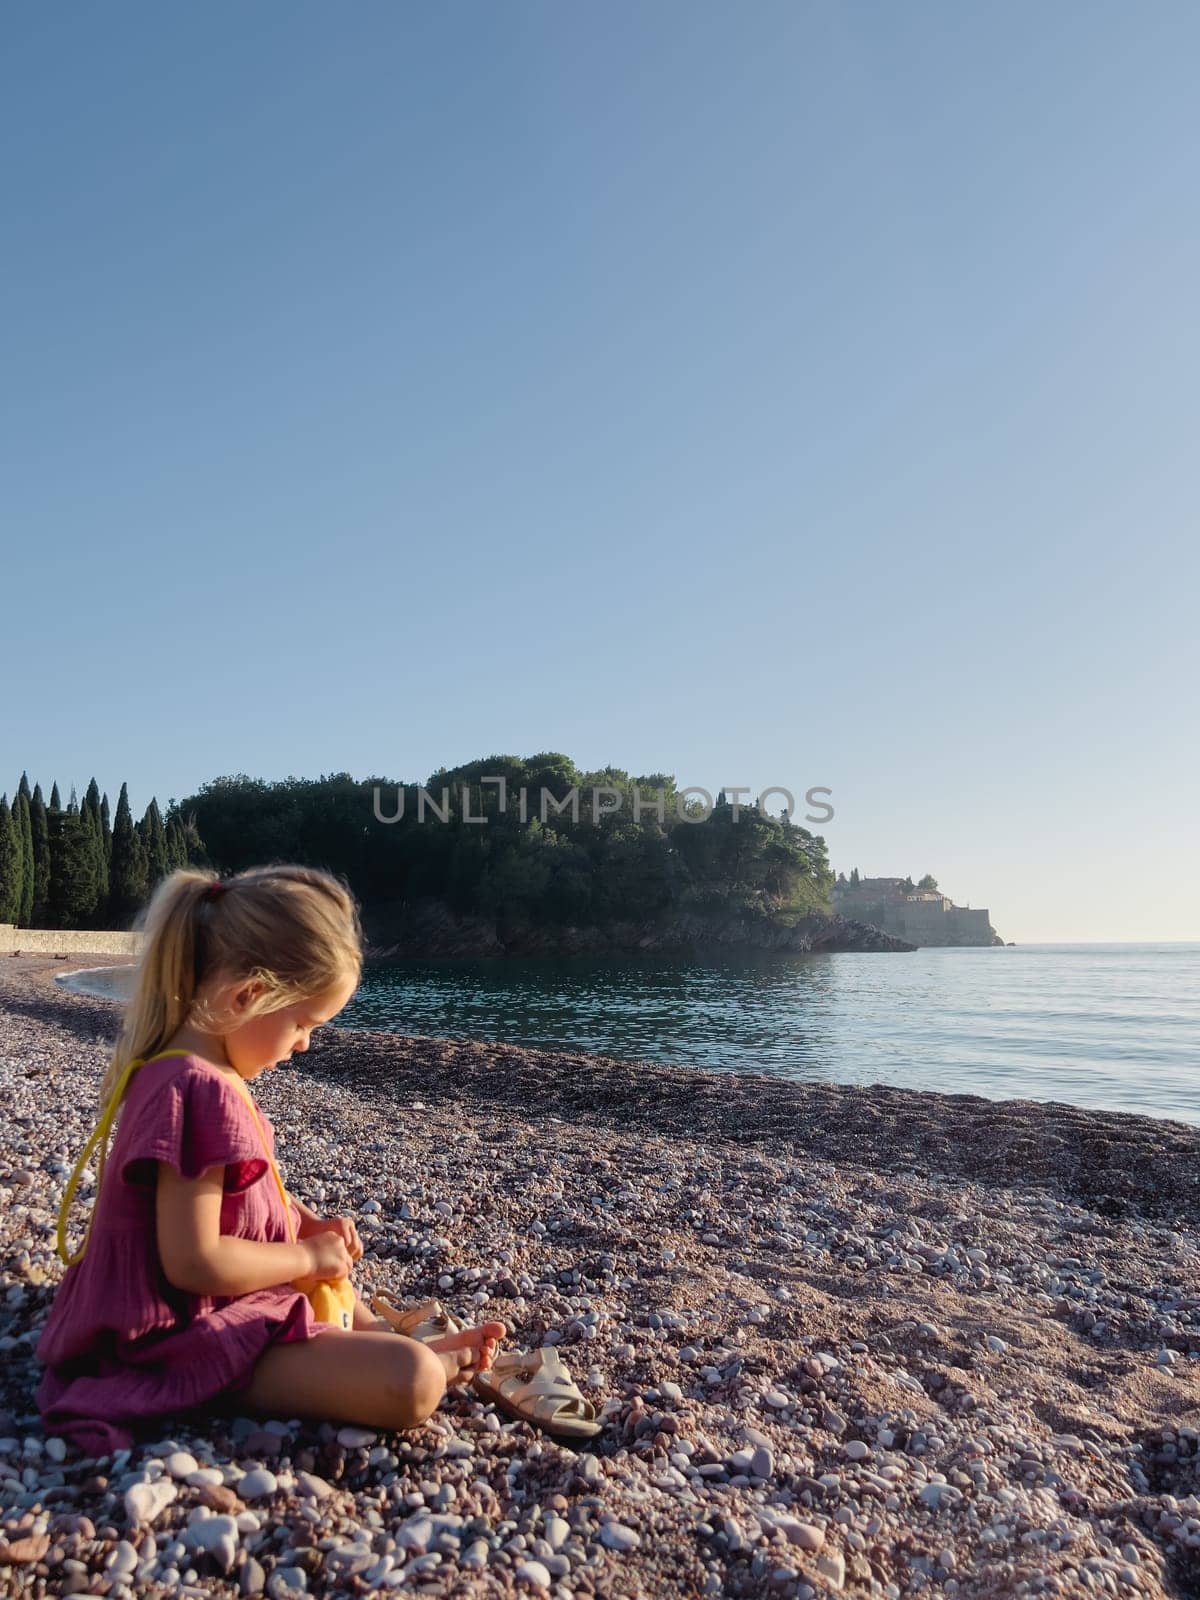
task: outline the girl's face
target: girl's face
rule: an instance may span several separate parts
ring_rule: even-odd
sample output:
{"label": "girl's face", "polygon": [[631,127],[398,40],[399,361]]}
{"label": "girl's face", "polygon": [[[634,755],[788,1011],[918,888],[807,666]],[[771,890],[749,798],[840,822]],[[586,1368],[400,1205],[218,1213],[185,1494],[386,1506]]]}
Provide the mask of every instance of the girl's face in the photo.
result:
{"label": "girl's face", "polygon": [[[236,1023],[222,1035],[226,1054],[230,1063],[244,1079],[250,1079],[290,1058],[294,1053],[307,1051],[311,1034],[315,1028],[330,1021],[344,1009],[358,986],[355,980],[347,980],[321,993],[276,1011],[254,1017],[240,1025]],[[261,984],[247,983],[234,995],[232,1003],[235,1014],[261,992]]]}

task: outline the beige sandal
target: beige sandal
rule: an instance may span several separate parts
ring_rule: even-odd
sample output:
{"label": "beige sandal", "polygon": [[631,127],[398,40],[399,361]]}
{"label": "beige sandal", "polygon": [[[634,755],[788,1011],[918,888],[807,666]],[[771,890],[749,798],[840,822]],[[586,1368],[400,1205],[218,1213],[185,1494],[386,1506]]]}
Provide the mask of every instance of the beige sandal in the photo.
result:
{"label": "beige sandal", "polygon": [[496,1357],[491,1368],[475,1376],[471,1383],[479,1398],[492,1403],[515,1419],[525,1421],[547,1433],[569,1439],[591,1439],[601,1431],[594,1405],[583,1397],[554,1346],[546,1346],[531,1352],[504,1352]]}
{"label": "beige sandal", "polygon": [[370,1299],[370,1309],[389,1323],[395,1332],[422,1342],[428,1342],[460,1331],[463,1326],[434,1299],[405,1307],[398,1306],[385,1295],[377,1294]]}

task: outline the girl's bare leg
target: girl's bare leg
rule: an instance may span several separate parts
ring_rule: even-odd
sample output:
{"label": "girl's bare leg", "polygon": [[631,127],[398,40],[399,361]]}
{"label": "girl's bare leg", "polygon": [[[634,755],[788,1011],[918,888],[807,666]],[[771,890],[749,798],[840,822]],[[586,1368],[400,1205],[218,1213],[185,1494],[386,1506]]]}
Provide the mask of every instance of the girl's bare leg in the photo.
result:
{"label": "girl's bare leg", "polygon": [[421,1425],[439,1405],[449,1382],[464,1381],[474,1371],[484,1346],[503,1334],[503,1324],[488,1323],[439,1340],[437,1350],[394,1333],[329,1330],[309,1340],[270,1347],[258,1361],[249,1385],[232,1398],[238,1409],[273,1416],[296,1416],[342,1421],[382,1429],[405,1429]]}
{"label": "girl's bare leg", "polygon": [[355,1303],[353,1317],[353,1330],[357,1332],[364,1331],[392,1331],[386,1320],[375,1315],[363,1301],[357,1290],[355,1290]]}

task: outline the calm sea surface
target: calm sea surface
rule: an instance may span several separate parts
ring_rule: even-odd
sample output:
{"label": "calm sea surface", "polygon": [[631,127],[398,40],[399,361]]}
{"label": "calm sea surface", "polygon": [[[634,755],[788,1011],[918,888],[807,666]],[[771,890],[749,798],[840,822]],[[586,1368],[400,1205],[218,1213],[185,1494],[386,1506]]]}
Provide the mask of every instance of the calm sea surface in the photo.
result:
{"label": "calm sea surface", "polygon": [[[762,1072],[793,1080],[892,1085],[1005,1098],[1049,1099],[1200,1123],[1200,943],[1151,945],[1029,945],[1015,948],[923,950],[914,953],[631,960],[586,958],[404,962],[368,966],[361,990],[338,1022],[346,1026],[417,1034],[476,1038],[686,1064],[713,1071]],[[130,968],[74,975],[70,986],[119,995]]]}

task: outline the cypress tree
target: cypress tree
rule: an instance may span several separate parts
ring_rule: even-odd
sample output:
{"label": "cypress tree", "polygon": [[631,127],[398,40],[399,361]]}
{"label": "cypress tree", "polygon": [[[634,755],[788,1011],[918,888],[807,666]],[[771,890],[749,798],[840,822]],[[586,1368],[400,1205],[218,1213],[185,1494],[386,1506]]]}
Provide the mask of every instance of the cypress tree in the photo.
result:
{"label": "cypress tree", "polygon": [[0,797],[0,923],[18,923],[22,894],[22,878],[23,856],[14,826],[12,813],[5,795]]}
{"label": "cypress tree", "polygon": [[46,809],[49,869],[44,910],[44,927],[51,928],[65,925],[56,921],[64,891],[63,865],[60,859],[63,847],[63,821],[65,813],[58,784],[56,780],[52,785],[51,797]]}
{"label": "cypress tree", "polygon": [[25,784],[25,791],[18,790],[15,813],[22,854],[22,897],[19,915],[17,919],[18,925],[27,926],[31,925],[34,894],[34,860],[30,800]]}
{"label": "cypress tree", "polygon": [[140,839],[132,821],[126,784],[122,784],[113,829],[110,881],[109,920],[113,928],[125,928],[140,907],[146,895],[146,862]]}
{"label": "cypress tree", "polygon": [[181,820],[177,814],[172,814],[166,826],[168,869],[172,871],[187,867],[188,861],[186,838]]}
{"label": "cypress tree", "polygon": [[107,907],[109,892],[109,870],[107,849],[103,824],[100,793],[94,776],[90,782],[84,799],[84,810],[87,815],[92,837],[98,890],[96,912],[99,919],[93,925],[99,926]]}
{"label": "cypress tree", "polygon": [[102,797],[100,809],[101,828],[105,862],[105,871],[106,883],[111,868],[112,836],[111,815],[108,795],[106,791]]}
{"label": "cypress tree", "polygon": [[37,928],[46,926],[46,911],[49,895],[50,873],[50,858],[48,813],[38,784],[34,790],[30,805],[32,850],[33,854],[33,897],[29,926]]}
{"label": "cypress tree", "polygon": [[146,856],[147,890],[151,891],[170,869],[168,862],[166,835],[162,817],[156,799],[151,799],[139,828]]}
{"label": "cypress tree", "polygon": [[133,837],[133,860],[134,880],[139,886],[139,898],[135,909],[139,909],[148,900],[150,892],[149,863],[144,841],[135,825]]}
{"label": "cypress tree", "polygon": [[84,927],[95,914],[97,894],[96,867],[91,830],[76,804],[76,808],[49,812],[51,871],[48,910],[49,926],[62,929]]}
{"label": "cypress tree", "polygon": [[22,926],[30,925],[32,917],[34,878],[31,820],[32,793],[27,774],[23,770],[14,802],[13,812],[22,854],[22,900],[17,923]]}

